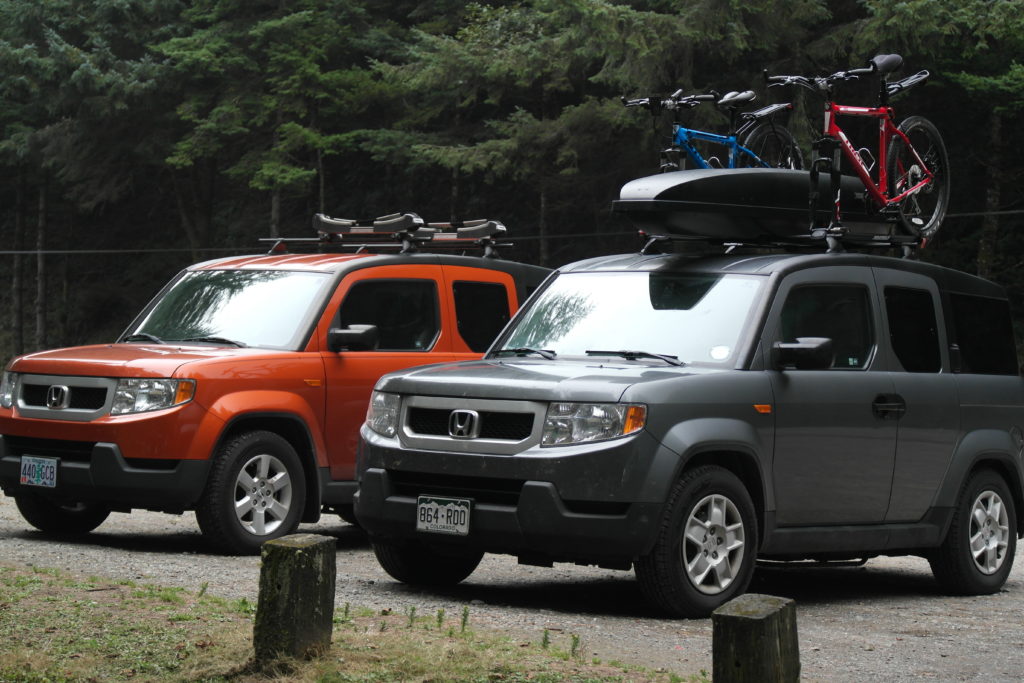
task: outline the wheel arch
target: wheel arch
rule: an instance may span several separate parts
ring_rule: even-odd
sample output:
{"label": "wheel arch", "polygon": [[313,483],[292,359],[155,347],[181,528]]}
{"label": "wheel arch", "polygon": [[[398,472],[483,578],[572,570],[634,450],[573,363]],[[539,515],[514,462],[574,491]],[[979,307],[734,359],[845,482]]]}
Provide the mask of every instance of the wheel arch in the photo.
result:
{"label": "wheel arch", "polygon": [[961,487],[978,471],[984,469],[991,469],[1001,476],[1008,486],[1014,505],[1018,538],[1024,533],[1024,492],[1022,492],[1022,480],[1021,473],[1015,465],[1014,460],[1004,454],[997,454],[990,453],[979,455],[970,468],[964,473],[964,477],[961,483]]}
{"label": "wheel arch", "polygon": [[306,495],[300,522],[311,523],[318,521],[321,507],[319,477],[315,451],[314,440],[307,424],[298,416],[289,413],[269,412],[257,412],[235,416],[225,427],[218,439],[214,451],[219,452],[221,448],[231,440],[242,433],[260,430],[272,432],[285,439],[295,450],[303,467],[303,476],[306,489]]}
{"label": "wheel arch", "polygon": [[954,455],[941,488],[936,496],[934,507],[947,508],[951,509],[955,506],[961,490],[969,478],[977,471],[984,468],[992,469],[1002,476],[1008,487],[1014,503],[1019,534],[1024,526],[1024,475],[1021,470],[1021,458],[1020,449],[1009,432],[998,430],[977,430],[968,434],[961,442]]}

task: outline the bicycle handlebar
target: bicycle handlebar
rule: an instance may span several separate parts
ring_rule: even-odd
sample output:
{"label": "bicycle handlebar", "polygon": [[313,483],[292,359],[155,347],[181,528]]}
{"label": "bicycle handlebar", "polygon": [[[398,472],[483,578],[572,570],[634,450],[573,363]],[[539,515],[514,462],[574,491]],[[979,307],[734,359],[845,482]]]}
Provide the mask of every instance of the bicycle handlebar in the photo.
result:
{"label": "bicycle handlebar", "polygon": [[[833,83],[852,80],[856,80],[860,77],[879,73],[882,78],[901,67],[903,63],[902,57],[897,54],[875,55],[868,63],[868,66],[836,72],[828,76],[810,77],[791,75],[769,75],[766,68],[763,73],[765,81],[768,87],[783,85],[797,85],[819,93],[828,93]],[[896,90],[904,89],[927,77],[927,72],[920,72],[926,75],[917,79],[920,73],[901,82],[916,79]]]}
{"label": "bicycle handlebar", "polygon": [[662,109],[671,110],[696,107],[703,102],[714,102],[721,96],[714,90],[704,94],[682,95],[684,90],[680,89],[663,99],[656,96],[632,99],[620,98],[626,107],[640,106],[650,109],[653,114],[658,114]]}

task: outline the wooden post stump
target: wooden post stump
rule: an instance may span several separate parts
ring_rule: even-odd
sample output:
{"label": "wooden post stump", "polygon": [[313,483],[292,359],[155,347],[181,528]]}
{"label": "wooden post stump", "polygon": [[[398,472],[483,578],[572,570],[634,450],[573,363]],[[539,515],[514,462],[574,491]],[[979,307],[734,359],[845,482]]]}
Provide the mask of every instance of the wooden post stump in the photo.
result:
{"label": "wooden post stump", "polygon": [[254,627],[255,660],[263,662],[281,657],[309,658],[321,655],[329,650],[332,632],[336,573],[335,539],[315,534],[294,534],[263,543],[258,602]]}
{"label": "wooden post stump", "polygon": [[713,639],[713,680],[717,683],[786,683],[799,680],[800,668],[795,602],[791,599],[757,594],[745,594],[721,606],[712,613]]}

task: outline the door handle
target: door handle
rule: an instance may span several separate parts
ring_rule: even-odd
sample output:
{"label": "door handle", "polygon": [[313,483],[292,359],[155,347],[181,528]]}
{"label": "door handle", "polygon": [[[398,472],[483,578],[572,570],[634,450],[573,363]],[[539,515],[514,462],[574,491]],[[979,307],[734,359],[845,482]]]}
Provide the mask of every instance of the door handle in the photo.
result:
{"label": "door handle", "polygon": [[872,406],[875,416],[881,419],[899,419],[906,411],[906,404],[902,396],[898,394],[880,394],[875,399]]}

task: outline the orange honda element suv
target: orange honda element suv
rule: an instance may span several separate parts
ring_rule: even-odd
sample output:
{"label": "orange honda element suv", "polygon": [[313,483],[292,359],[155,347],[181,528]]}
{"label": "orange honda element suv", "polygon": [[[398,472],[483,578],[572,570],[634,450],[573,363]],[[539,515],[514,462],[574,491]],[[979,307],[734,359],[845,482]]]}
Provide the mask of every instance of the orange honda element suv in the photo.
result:
{"label": "orange honda element suv", "polygon": [[[263,542],[293,532],[300,522],[316,522],[322,510],[352,521],[356,449],[371,390],[381,374],[408,366],[480,358],[516,309],[548,274],[547,269],[499,259],[496,251],[505,227],[490,220],[457,226],[424,223],[415,213],[383,217],[369,224],[316,216],[317,237],[276,241],[268,255],[223,258],[188,267],[165,286],[115,343],[46,351],[16,358],[6,367],[0,386],[0,485],[32,526],[52,534],[83,534],[97,528],[112,511],[127,512],[135,508],[175,513],[194,509],[201,531],[220,552],[255,553]],[[452,255],[432,247],[482,248],[482,256]],[[287,253],[295,242],[317,247],[317,253]],[[344,249],[353,239],[363,242],[355,253]]]}

